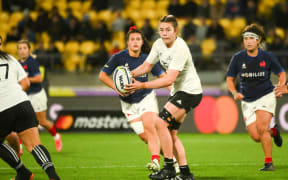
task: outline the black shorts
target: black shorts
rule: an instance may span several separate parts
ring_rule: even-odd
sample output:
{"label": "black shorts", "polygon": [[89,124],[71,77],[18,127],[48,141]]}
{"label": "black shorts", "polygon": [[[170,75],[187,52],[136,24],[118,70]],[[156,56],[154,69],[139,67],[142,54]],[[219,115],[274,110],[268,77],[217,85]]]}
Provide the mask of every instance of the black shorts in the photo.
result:
{"label": "black shorts", "polygon": [[6,137],[12,131],[16,132],[18,133],[30,128],[38,126],[38,122],[34,111],[30,102],[31,101],[25,101],[14,106],[1,112],[0,113],[0,137]]}
{"label": "black shorts", "polygon": [[168,101],[170,102],[179,108],[184,108],[186,111],[187,114],[191,109],[192,108],[196,108],[194,107],[198,106],[201,101],[202,97],[202,94],[189,94],[183,91],[179,91],[174,94],[174,95],[169,97]]}

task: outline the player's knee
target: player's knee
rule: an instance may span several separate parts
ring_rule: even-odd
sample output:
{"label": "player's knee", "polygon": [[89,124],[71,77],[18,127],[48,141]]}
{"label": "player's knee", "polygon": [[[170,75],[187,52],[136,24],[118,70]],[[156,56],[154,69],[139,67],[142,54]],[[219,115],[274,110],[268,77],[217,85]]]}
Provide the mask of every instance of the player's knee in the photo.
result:
{"label": "player's knee", "polygon": [[177,122],[175,118],[173,117],[171,113],[164,108],[163,109],[159,114],[159,117],[169,124],[168,128],[170,129],[168,130],[178,130],[180,128],[181,124],[182,123]]}
{"label": "player's knee", "polygon": [[148,141],[147,137],[145,133],[140,133],[142,134],[138,134],[138,135],[142,141],[144,141],[147,145]]}
{"label": "player's knee", "polygon": [[163,120],[169,124],[170,124],[173,118],[172,115],[167,109],[163,108],[161,112],[159,113],[159,117]]}
{"label": "player's knee", "polygon": [[257,133],[258,131],[259,136],[261,136],[266,132],[268,132],[267,128],[266,128],[262,126],[258,126],[257,129]]}
{"label": "player's knee", "polygon": [[258,135],[250,135],[251,138],[256,142],[260,142],[260,136]]}

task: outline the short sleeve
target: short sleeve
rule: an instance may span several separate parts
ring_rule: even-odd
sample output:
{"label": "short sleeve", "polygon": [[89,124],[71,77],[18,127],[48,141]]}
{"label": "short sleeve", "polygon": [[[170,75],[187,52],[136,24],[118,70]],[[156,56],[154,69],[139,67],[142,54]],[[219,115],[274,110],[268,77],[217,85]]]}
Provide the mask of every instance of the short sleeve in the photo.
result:
{"label": "short sleeve", "polygon": [[111,75],[115,69],[118,65],[117,59],[117,55],[113,55],[104,66],[103,65],[102,71],[108,74],[109,75]]}
{"label": "short sleeve", "polygon": [[151,72],[153,76],[159,76],[160,75],[164,72],[162,68],[161,67],[159,62],[158,61],[152,69]]}
{"label": "short sleeve", "polygon": [[41,74],[39,68],[39,64],[37,60],[33,59],[32,58],[31,63],[29,67],[29,76],[32,77],[37,76],[35,75]]}
{"label": "short sleeve", "polygon": [[228,70],[226,74],[226,76],[234,77],[235,78],[237,76],[238,72],[237,65],[236,56],[233,56],[230,61],[228,68]]}
{"label": "short sleeve", "polygon": [[275,56],[271,53],[269,53],[271,61],[271,71],[276,74],[278,74],[284,71],[284,70],[280,64],[276,56]]}
{"label": "short sleeve", "polygon": [[149,54],[146,60],[146,62],[148,62],[150,64],[155,64],[157,63],[159,58],[158,57],[158,49],[157,51],[158,47],[158,41],[156,41],[153,45]]}
{"label": "short sleeve", "polygon": [[19,62],[20,61],[17,61],[14,57],[10,56],[9,56],[12,60],[15,65],[16,69],[15,67],[17,75],[17,80],[18,82],[27,77],[27,74]]}

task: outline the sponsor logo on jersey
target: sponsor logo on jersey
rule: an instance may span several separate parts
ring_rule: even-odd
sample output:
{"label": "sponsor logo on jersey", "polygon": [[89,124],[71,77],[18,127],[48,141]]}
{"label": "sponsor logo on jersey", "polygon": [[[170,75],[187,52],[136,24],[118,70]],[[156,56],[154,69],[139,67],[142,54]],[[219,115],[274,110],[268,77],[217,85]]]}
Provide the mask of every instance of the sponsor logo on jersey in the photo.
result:
{"label": "sponsor logo on jersey", "polygon": [[241,77],[251,78],[264,77],[265,77],[265,72],[250,72],[248,73],[243,73],[242,72]]}
{"label": "sponsor logo on jersey", "polygon": [[242,69],[246,69],[246,64],[244,62],[242,65]]}
{"label": "sponsor logo on jersey", "polygon": [[23,66],[24,70],[27,70],[29,68],[27,67],[29,66],[25,65]]}

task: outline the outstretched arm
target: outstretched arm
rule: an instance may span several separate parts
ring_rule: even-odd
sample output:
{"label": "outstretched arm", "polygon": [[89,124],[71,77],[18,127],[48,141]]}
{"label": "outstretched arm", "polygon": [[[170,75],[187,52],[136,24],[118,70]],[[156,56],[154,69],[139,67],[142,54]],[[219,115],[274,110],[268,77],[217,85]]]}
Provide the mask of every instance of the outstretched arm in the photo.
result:
{"label": "outstretched arm", "polygon": [[147,73],[151,71],[154,65],[155,64],[150,64],[146,61],[143,61],[145,62],[132,71],[131,72],[132,76],[135,77],[140,76]]}
{"label": "outstretched arm", "polygon": [[125,89],[129,92],[138,90],[139,89],[156,89],[164,87],[170,86],[173,84],[177,77],[179,73],[179,71],[170,69],[168,69],[167,73],[163,76],[157,79],[151,81],[145,82],[141,82],[134,80],[134,83],[132,84],[128,84]]}

